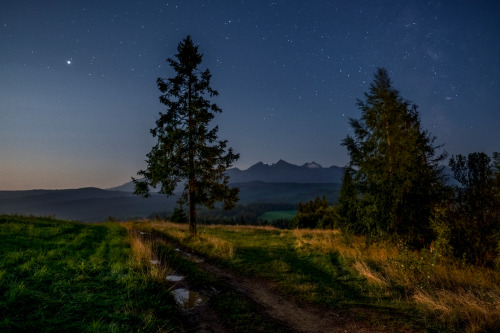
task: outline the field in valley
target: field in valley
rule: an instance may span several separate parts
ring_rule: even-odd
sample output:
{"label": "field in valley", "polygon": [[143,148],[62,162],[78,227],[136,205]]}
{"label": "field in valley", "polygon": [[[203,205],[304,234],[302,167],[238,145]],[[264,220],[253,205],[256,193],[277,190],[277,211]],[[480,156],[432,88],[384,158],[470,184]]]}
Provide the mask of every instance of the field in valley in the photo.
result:
{"label": "field in valley", "polygon": [[270,211],[263,214],[259,217],[259,220],[273,221],[276,220],[291,220],[296,216],[297,212],[297,210],[286,210],[284,211]]}
{"label": "field in valley", "polygon": [[[431,331],[438,332],[494,332],[500,328],[500,273],[490,269],[462,265],[448,260],[428,251],[414,252],[385,243],[368,244],[363,238],[346,236],[331,230],[283,230],[267,227],[200,226],[198,238],[189,237],[186,225],[161,222],[141,221],[100,224],[82,224],[35,217],[0,216],[0,331],[35,331],[68,330],[94,332],[125,332],[129,331],[162,332],[341,332],[345,331],[380,332],[398,331],[407,332]],[[203,304],[187,309],[180,305],[174,294],[175,290],[195,291],[205,297]],[[180,282],[167,281],[166,276],[183,276]]]}

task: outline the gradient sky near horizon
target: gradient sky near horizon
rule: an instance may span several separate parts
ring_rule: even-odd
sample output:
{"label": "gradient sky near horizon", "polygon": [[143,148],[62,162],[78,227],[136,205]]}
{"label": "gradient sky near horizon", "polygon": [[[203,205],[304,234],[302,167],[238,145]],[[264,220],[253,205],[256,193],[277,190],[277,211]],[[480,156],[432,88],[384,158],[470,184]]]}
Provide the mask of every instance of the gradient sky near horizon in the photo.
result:
{"label": "gradient sky near horizon", "polygon": [[348,119],[361,117],[356,102],[368,89],[377,67],[385,67],[402,96],[418,105],[423,127],[431,132],[451,155],[482,151],[489,154],[500,149],[500,1],[329,1],[325,0],[165,1],[34,1],[19,0],[3,2],[0,12],[0,190],[72,188],[91,186],[105,188],[123,184],[146,166],[144,161],[154,142],[149,132],[162,109],[155,79],[172,77],[174,73],[164,60],[176,53],[177,44],[189,33],[204,55],[202,68],[210,68],[213,86],[221,95],[212,100],[224,110],[213,122],[219,125],[219,138],[225,139],[242,156],[235,166],[244,169],[259,161],[274,163],[281,159],[297,164],[315,161],[323,166],[346,165],[349,156],[339,142],[350,132]]}

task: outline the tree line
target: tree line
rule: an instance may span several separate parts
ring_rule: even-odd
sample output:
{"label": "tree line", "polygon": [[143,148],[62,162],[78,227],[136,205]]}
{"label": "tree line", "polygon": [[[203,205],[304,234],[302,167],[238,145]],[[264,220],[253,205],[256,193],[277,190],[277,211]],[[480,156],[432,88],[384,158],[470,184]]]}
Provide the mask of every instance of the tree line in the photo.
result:
{"label": "tree line", "polygon": [[[296,204],[282,203],[252,203],[245,205],[238,205],[230,210],[226,210],[221,207],[216,207],[212,209],[202,208],[198,209],[198,224],[248,225],[273,226],[280,228],[286,228],[290,227],[288,220],[274,220],[270,221],[260,218],[263,214],[270,211],[293,210],[296,208]],[[174,209],[172,213],[158,214],[151,217],[166,219],[173,222],[180,223],[188,223],[188,217],[181,205]]]}

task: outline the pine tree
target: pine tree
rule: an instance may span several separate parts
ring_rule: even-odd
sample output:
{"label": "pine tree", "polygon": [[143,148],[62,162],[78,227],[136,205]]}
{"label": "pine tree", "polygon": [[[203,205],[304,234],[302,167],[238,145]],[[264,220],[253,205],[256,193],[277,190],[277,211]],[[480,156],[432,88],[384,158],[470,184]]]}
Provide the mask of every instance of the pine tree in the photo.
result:
{"label": "pine tree", "polygon": [[436,155],[438,147],[434,146],[435,138],[421,128],[420,117],[417,106],[402,98],[392,86],[386,69],[379,69],[364,101],[358,100],[358,105],[362,113],[361,120],[349,119],[354,132],[354,137],[348,136],[341,143],[347,147],[351,160],[349,165],[354,171],[354,179],[360,198],[359,215],[367,232],[372,235],[394,235],[413,245],[418,245],[429,240],[430,232],[429,219],[433,205],[441,200],[444,193],[444,180],[438,163],[445,158],[445,154]]}
{"label": "pine tree", "polygon": [[185,182],[182,202],[188,202],[190,234],[196,235],[196,205],[202,205],[212,209],[216,202],[222,201],[225,209],[233,208],[238,200],[239,189],[228,187],[229,177],[224,173],[240,155],[234,154],[232,148],[226,149],[227,141],[220,141],[217,137],[218,127],[209,128],[210,121],[214,118],[214,114],[223,111],[215,104],[211,103],[206,97],[215,97],[219,93],[210,87],[211,74],[208,69],[202,72],[199,68],[203,58],[189,35],[177,47],[176,59],[168,58],[166,62],[177,72],[175,76],[166,80],[158,78],[157,85],[162,94],[159,99],[167,108],[166,113],[160,113],[155,128],[150,130],[152,135],[158,141],[147,155],[147,168],[138,172],[142,179],[134,179],[136,195],[149,196],[149,187],[160,184],[160,194],[172,195],[178,182]]}
{"label": "pine tree", "polygon": [[188,218],[185,212],[182,202],[180,202],[174,209],[172,213],[169,218],[170,221],[178,223],[184,223],[188,222]]}

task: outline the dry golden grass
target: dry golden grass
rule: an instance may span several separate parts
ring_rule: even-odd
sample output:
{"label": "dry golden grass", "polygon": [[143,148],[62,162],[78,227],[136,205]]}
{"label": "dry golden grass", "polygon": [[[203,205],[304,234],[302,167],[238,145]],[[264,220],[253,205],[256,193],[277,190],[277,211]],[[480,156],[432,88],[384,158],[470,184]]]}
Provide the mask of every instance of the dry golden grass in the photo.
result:
{"label": "dry golden grass", "polygon": [[142,273],[145,276],[159,282],[164,282],[166,276],[170,274],[172,271],[164,258],[159,257],[153,250],[155,244],[153,240],[149,239],[145,239],[135,236],[131,236],[130,242],[131,250],[131,266]]}
{"label": "dry golden grass", "polygon": [[[413,252],[409,251],[401,252],[395,245],[387,243],[367,243],[364,237],[358,236],[345,237],[339,231],[325,230],[295,230],[290,231],[295,238],[295,249],[303,251],[312,251],[322,253],[338,252],[346,262],[371,284],[386,291],[403,289],[408,303],[417,305],[436,316],[450,327],[469,332],[476,332],[498,329],[500,320],[500,273],[491,269],[462,265],[430,253],[429,251]],[[393,297],[398,297],[395,291]]]}
{"label": "dry golden grass", "polygon": [[[189,228],[187,224],[182,224],[159,221],[149,222],[149,230],[155,230],[165,234],[195,249],[199,249],[203,248],[213,256],[223,258],[234,258],[235,254],[235,247],[231,242],[215,236],[199,233],[198,237],[192,237],[189,233]],[[208,226],[211,228],[215,228],[219,226]]]}
{"label": "dry golden grass", "polygon": [[353,264],[353,268],[355,268],[361,276],[365,277],[369,282],[379,286],[383,286],[385,287],[389,285],[385,278],[380,274],[369,268],[367,264],[365,262],[361,261],[357,261]]}
{"label": "dry golden grass", "polygon": [[153,255],[151,247],[151,242],[147,242],[142,240],[137,237],[131,237],[130,243],[132,255],[132,262],[137,266],[141,266],[147,263],[153,259]]}
{"label": "dry golden grass", "polygon": [[346,237],[338,230],[322,230],[296,229],[291,231],[296,239],[296,249],[309,249],[321,253],[326,253],[337,252],[346,258],[354,260],[371,261],[381,261],[394,258],[399,253],[395,247],[373,243],[367,244],[364,236],[354,236]]}
{"label": "dry golden grass", "polygon": [[428,310],[438,314],[438,315],[443,322],[458,322],[464,325],[464,330],[471,332],[482,332],[487,328],[498,328],[498,322],[500,319],[500,294],[498,292],[485,292],[479,295],[476,291],[459,289],[457,290],[436,290],[432,292],[423,290],[417,290],[413,296],[413,300]]}
{"label": "dry golden grass", "polygon": [[295,248],[301,250],[310,250],[321,253],[328,253],[338,251],[338,244],[339,240],[338,236],[339,232],[335,231],[327,230],[329,231],[323,230],[297,229],[290,231],[295,238]]}
{"label": "dry golden grass", "polygon": [[234,245],[230,242],[220,238],[213,236],[202,235],[195,238],[191,238],[190,242],[195,248],[208,247],[210,253],[216,257],[227,258],[234,258],[235,254],[235,249]]}

